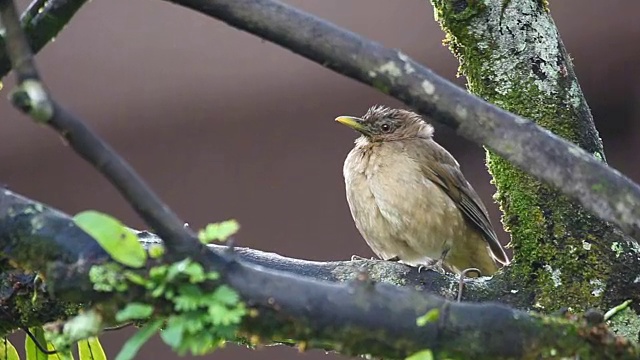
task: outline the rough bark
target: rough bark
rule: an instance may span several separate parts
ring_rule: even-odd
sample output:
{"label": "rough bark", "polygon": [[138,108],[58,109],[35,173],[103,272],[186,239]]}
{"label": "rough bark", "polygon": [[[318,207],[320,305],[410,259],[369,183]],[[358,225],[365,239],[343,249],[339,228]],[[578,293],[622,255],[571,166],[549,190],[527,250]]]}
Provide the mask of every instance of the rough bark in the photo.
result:
{"label": "rough bark", "polygon": [[[562,42],[545,2],[538,0],[490,0],[486,1],[432,0],[436,17],[446,34],[446,42],[460,62],[459,72],[466,77],[469,91],[513,113],[531,119],[543,127],[577,145],[604,162],[605,158],[602,144],[574,72],[572,63]],[[620,259],[624,257],[637,257],[637,246],[612,226],[594,216],[558,191],[540,182],[518,169],[493,151],[487,151],[487,163],[497,189],[496,198],[500,204],[505,228],[512,234],[511,243],[516,257],[511,270],[514,276],[527,279],[525,286],[533,289],[533,305],[544,311],[553,311],[566,306],[582,310],[593,307],[602,309],[621,301],[621,286],[635,286],[634,281],[638,274],[637,268],[629,272]],[[591,185],[595,192],[609,185],[604,183]],[[621,277],[630,285],[623,285],[618,282]]]}
{"label": "rough bark", "polygon": [[[451,302],[425,291],[416,291],[415,287],[377,283],[365,272],[358,270],[350,272],[356,277],[343,281],[344,275],[325,271],[333,265],[292,260],[244,249],[227,267],[223,275],[224,281],[237,290],[247,305],[257,310],[254,316],[246,316],[241,325],[241,335],[267,343],[280,339],[294,339],[310,347],[336,350],[347,355],[369,354],[387,358],[402,358],[421,350],[430,349],[435,356],[453,359],[500,359],[549,358],[578,355],[585,359],[634,359],[640,356],[640,347],[609,332],[599,316],[571,320],[560,317],[544,317],[509,308],[501,304],[488,302],[479,304]],[[69,317],[83,303],[113,302],[103,294],[94,290],[87,274],[91,267],[109,260],[108,256],[92,238],[82,231],[64,214],[4,189],[0,195],[0,252],[3,256],[0,262],[0,336],[13,329]],[[144,291],[131,289],[116,295],[120,302],[151,301]],[[416,325],[416,318],[436,308],[439,315],[422,327]],[[32,269],[46,279],[46,289],[30,275],[17,269]],[[442,276],[432,271],[425,271],[422,280],[436,279]],[[107,307],[100,307],[102,318],[113,318]],[[151,234],[142,232],[141,237],[148,242],[158,241]],[[215,251],[227,257],[233,250],[219,247]],[[298,273],[313,274],[336,282],[322,281]],[[399,264],[377,261],[392,268],[407,268]],[[291,266],[299,268],[298,272],[281,270]]]}

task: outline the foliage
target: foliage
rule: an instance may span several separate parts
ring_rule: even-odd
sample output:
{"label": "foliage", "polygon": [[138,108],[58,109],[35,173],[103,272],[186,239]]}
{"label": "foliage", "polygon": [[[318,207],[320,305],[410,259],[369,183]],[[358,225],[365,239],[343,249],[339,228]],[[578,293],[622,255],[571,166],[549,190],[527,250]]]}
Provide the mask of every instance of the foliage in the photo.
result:
{"label": "foliage", "polygon": [[[74,222],[84,231],[95,239],[114,261],[91,267],[89,274],[94,290],[115,294],[104,304],[98,304],[61,324],[48,325],[48,332],[41,327],[30,329],[30,333],[25,342],[25,350],[28,360],[73,359],[70,349],[70,344],[77,343],[79,359],[105,360],[106,356],[97,336],[105,324],[105,318],[113,319],[118,323],[130,322],[145,323],[136,334],[127,341],[115,360],[133,359],[141,347],[154,335],[159,332],[162,340],[179,354],[203,355],[225,344],[225,340],[236,338],[237,326],[248,311],[235,290],[219,282],[220,273],[206,271],[200,264],[188,259],[169,264],[161,262],[165,249],[160,245],[150,247],[147,253],[134,233],[114,217],[94,211],[86,211],[75,215]],[[240,228],[235,219],[208,225],[199,234],[199,239],[204,243],[215,241],[225,241]],[[0,360],[19,360],[19,356],[14,346],[5,338],[0,344]],[[125,291],[142,288],[147,294],[145,302],[127,302]],[[109,309],[120,309],[109,315]]]}
{"label": "foliage", "polygon": [[136,235],[129,229],[116,219],[108,215],[100,213],[96,211],[85,211],[74,216],[74,222],[84,231],[91,235],[115,261],[133,268],[139,268],[143,266],[148,258],[145,250],[140,244]]}
{"label": "foliage", "polygon": [[199,239],[202,243],[207,244],[215,241],[222,242],[227,240],[230,236],[235,234],[239,230],[240,226],[236,220],[231,219],[222,222],[209,224],[203,229],[199,231],[198,236]]}
{"label": "foliage", "polygon": [[429,323],[437,321],[440,315],[440,311],[437,307],[433,309],[429,310],[426,314],[421,316],[416,319],[416,325],[421,327],[424,326]]}
{"label": "foliage", "polygon": [[[29,336],[26,337],[24,346],[27,360],[73,360],[74,356],[68,348],[63,351],[58,350],[53,342],[46,340],[46,331],[41,327],[29,328]],[[97,337],[91,337],[85,340],[81,340],[77,342],[78,354],[80,360],[107,360],[106,355]],[[0,360],[20,360],[20,357],[15,347],[11,344],[7,338],[3,338],[0,342]]]}
{"label": "foliage", "polygon": [[[186,259],[170,264],[161,264],[149,267],[148,272],[143,273],[121,266],[140,267],[146,263],[147,257],[124,255],[123,252],[139,253],[136,246],[144,252],[137,240],[124,246],[120,243],[132,233],[116,220],[96,212],[89,212],[75,217],[77,223],[83,224],[83,229],[94,237],[102,237],[99,242],[117,263],[110,263],[91,267],[90,276],[96,291],[121,293],[133,287],[144,288],[148,297],[147,302],[136,302],[127,304],[114,315],[117,322],[136,321],[150,321],[128,340],[116,358],[118,360],[132,359],[144,343],[163,328],[160,335],[164,342],[181,355],[188,353],[199,355],[205,354],[223,345],[226,339],[235,338],[238,325],[246,313],[246,309],[235,290],[218,282],[220,275],[215,272],[207,272],[199,263]],[[204,242],[225,240],[240,228],[235,219],[220,223],[210,224],[200,232],[199,238]],[[162,253],[156,253],[152,258],[158,257]]]}

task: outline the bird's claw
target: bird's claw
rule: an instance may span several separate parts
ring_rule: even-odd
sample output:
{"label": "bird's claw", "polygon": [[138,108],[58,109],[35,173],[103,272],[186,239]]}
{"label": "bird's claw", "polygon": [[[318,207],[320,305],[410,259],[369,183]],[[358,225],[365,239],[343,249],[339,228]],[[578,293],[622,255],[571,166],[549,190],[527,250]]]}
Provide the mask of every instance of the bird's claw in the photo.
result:
{"label": "bird's claw", "polygon": [[445,273],[442,262],[440,261],[436,261],[435,263],[427,264],[420,264],[417,269],[418,273],[419,273],[424,270],[430,270],[443,274]]}

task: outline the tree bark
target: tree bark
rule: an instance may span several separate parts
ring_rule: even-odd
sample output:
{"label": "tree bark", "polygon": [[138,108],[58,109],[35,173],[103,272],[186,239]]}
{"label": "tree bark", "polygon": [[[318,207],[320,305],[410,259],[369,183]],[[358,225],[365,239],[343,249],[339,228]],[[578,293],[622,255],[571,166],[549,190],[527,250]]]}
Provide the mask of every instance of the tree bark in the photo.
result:
{"label": "tree bark", "polygon": [[[602,144],[575,74],[571,60],[560,38],[545,1],[537,0],[490,0],[486,1],[432,0],[437,20],[446,34],[445,41],[460,63],[459,72],[466,77],[469,91],[502,108],[529,119],[579,146],[603,162],[605,158]],[[525,287],[532,289],[532,304],[539,310],[549,312],[565,307],[583,310],[594,308],[604,309],[622,301],[628,296],[624,287],[636,287],[637,270],[629,272],[624,265],[625,259],[637,257],[638,249],[634,242],[626,238],[612,226],[590,214],[572,200],[520,170],[492,151],[487,151],[487,163],[497,189],[496,197],[503,213],[502,222],[510,233],[515,259],[510,269],[511,277],[525,279]],[[605,185],[593,184],[594,190]]]}
{"label": "tree bark", "polygon": [[[238,254],[222,275],[225,282],[236,289],[247,305],[256,311],[253,316],[245,316],[240,326],[242,336],[267,343],[283,339],[293,339],[310,347],[336,350],[345,355],[371,354],[378,357],[402,358],[428,348],[435,356],[453,359],[507,359],[568,357],[578,354],[584,359],[634,359],[640,356],[640,347],[609,332],[600,315],[582,318],[545,317],[521,311],[493,302],[479,304],[451,302],[429,292],[415,290],[434,285],[447,278],[431,270],[417,276],[426,283],[422,285],[415,280],[417,271],[396,263],[380,261],[362,261],[355,264],[383,265],[389,268],[404,269],[414,276],[400,276],[405,286],[377,283],[374,278],[388,279],[349,265],[307,262],[289,259],[245,249],[237,252],[227,247],[214,247],[220,257]],[[89,269],[110,260],[98,243],[77,227],[67,215],[4,189],[0,194],[0,252],[6,261],[0,261],[0,336],[18,327],[36,326],[75,314],[82,304],[114,301],[115,296],[123,303],[144,302],[162,308],[162,300],[154,304],[146,292],[133,288],[114,294],[95,291],[89,278]],[[417,318],[432,310],[438,311],[434,319],[420,327],[416,323]],[[101,319],[113,319],[113,306],[98,307]],[[26,274],[18,269],[32,269],[46,279],[46,287],[31,274]],[[159,242],[151,233],[139,232],[141,239],[146,242]],[[334,273],[338,266],[352,267]]]}

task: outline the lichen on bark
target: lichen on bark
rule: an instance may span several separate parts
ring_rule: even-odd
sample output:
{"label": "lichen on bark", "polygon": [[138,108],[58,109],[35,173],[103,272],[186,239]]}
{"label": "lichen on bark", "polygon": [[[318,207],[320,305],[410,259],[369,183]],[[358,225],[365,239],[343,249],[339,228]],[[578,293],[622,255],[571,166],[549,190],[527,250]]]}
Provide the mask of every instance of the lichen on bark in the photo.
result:
{"label": "lichen on bark", "polygon": [[[574,72],[571,60],[566,51],[545,2],[538,0],[432,0],[436,19],[446,34],[444,42],[459,60],[459,74],[466,76],[468,90],[502,108],[531,120],[558,135],[578,145],[605,162],[603,147]],[[507,272],[511,279],[526,279],[525,284],[534,294],[534,308],[547,312],[568,306],[577,311],[582,311],[588,308],[606,308],[613,299],[607,297],[604,290],[611,283],[613,256],[611,243],[625,244],[625,252],[634,251],[630,241],[622,241],[622,235],[549,186],[541,183],[490,151],[487,151],[487,165],[497,189],[495,197],[503,213],[502,222],[511,236],[511,246],[514,251],[514,261]]]}

